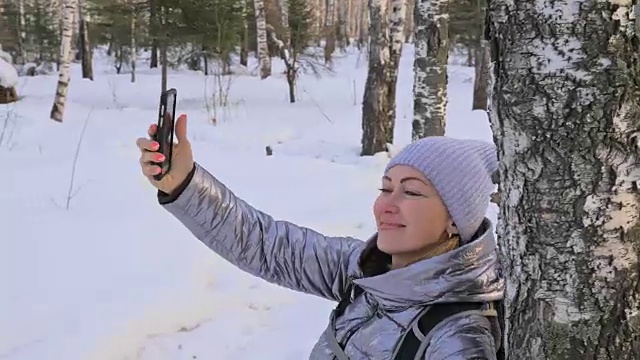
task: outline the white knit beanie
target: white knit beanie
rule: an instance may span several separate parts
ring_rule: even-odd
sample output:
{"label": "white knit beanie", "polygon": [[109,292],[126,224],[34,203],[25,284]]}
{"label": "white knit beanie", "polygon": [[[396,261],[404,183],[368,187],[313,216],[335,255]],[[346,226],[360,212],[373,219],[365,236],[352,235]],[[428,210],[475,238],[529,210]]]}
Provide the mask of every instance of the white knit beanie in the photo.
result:
{"label": "white knit beanie", "polygon": [[443,136],[431,136],[419,140],[407,146],[391,159],[385,170],[385,173],[395,165],[408,165],[422,172],[433,185],[440,195],[460,233],[461,239],[463,243],[469,242],[480,226],[486,215],[491,195],[494,191],[495,187],[492,181],[492,176],[498,169],[497,151],[494,145],[483,141],[467,139],[456,139]]}

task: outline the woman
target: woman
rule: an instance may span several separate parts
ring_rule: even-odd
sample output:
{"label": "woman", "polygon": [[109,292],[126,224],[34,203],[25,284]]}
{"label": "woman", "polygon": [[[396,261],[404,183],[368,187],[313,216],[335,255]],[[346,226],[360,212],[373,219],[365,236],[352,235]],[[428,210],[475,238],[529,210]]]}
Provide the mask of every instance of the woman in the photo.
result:
{"label": "woman", "polygon": [[[346,237],[329,237],[307,228],[283,221],[277,221],[247,204],[194,161],[187,135],[186,116],[182,114],[175,124],[178,143],[174,148],[171,171],[159,182],[152,179],[161,169],[155,164],[164,160],[157,152],[157,143],[146,138],[138,139],[137,144],[142,153],[140,160],[142,172],[157,189],[160,203],[208,247],[244,271],[277,285],[340,302],[330,319],[328,326],[311,352],[310,359],[396,359],[403,358],[437,360],[495,359],[500,336],[492,316],[490,302],[503,299],[504,282],[500,277],[491,225],[485,215],[494,187],[490,177],[497,169],[496,151],[492,144],[471,140],[458,140],[445,137],[429,137],[409,145],[392,159],[385,170],[379,195],[373,207],[378,232],[366,242]],[[481,306],[453,311],[451,305],[470,303]],[[149,135],[155,134],[156,126],[151,124]]]}

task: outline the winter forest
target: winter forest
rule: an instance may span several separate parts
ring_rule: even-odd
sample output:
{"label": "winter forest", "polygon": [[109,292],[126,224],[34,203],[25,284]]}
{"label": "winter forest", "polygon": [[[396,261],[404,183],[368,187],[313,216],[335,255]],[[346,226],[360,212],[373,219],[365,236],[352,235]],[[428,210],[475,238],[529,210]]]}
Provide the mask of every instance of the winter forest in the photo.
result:
{"label": "winter forest", "polygon": [[[404,144],[432,135],[483,138],[496,144],[500,163],[492,199],[499,253],[506,281],[504,345],[509,359],[562,360],[640,360],[640,4],[629,0],[0,0],[0,199],[0,289],[0,333],[0,359],[130,359],[261,358],[305,359],[317,335],[324,329],[328,306],[238,274],[237,286],[220,275],[235,271],[201,249],[175,250],[190,235],[173,223],[160,243],[146,226],[164,215],[137,170],[136,140],[156,118],[159,93],[171,87],[178,90],[178,112],[188,112],[196,157],[207,158],[238,191],[278,217],[289,217],[329,232],[359,235],[370,233],[370,191],[357,184],[375,184],[384,163]],[[303,331],[294,323],[316,309]],[[334,209],[347,199],[365,204]],[[301,336],[295,349],[280,344]],[[258,181],[271,187],[254,190]],[[219,334],[221,323],[230,335]]]}

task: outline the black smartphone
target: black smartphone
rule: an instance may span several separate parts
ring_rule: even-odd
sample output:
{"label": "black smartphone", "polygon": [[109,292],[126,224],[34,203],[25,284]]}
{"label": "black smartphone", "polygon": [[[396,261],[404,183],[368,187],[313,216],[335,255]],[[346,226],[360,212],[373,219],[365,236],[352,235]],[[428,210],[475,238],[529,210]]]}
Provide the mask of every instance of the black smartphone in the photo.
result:
{"label": "black smartphone", "polygon": [[156,164],[161,167],[161,172],[153,177],[156,180],[161,180],[171,168],[171,164],[174,136],[175,115],[177,91],[174,87],[161,93],[157,127],[157,131],[154,140],[159,143],[159,147],[158,152],[163,154],[165,157],[165,161]]}

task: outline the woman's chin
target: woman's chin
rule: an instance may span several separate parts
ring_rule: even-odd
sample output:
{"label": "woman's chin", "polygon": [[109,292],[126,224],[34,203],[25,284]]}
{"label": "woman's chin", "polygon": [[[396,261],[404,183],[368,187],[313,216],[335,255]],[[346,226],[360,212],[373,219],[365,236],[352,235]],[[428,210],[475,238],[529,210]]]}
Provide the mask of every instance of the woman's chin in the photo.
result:
{"label": "woman's chin", "polygon": [[387,254],[392,255],[403,251],[402,250],[398,245],[399,245],[397,239],[388,239],[387,237],[378,235],[377,245],[378,249],[383,252]]}

